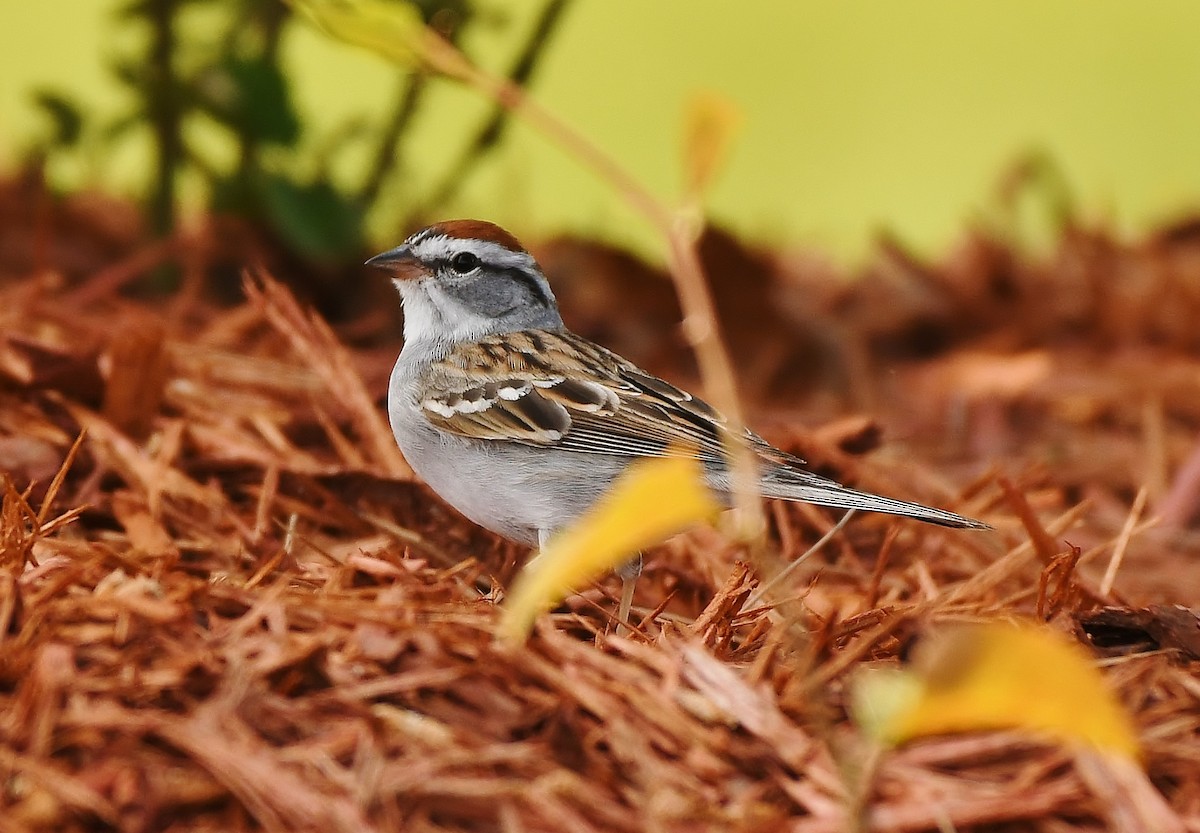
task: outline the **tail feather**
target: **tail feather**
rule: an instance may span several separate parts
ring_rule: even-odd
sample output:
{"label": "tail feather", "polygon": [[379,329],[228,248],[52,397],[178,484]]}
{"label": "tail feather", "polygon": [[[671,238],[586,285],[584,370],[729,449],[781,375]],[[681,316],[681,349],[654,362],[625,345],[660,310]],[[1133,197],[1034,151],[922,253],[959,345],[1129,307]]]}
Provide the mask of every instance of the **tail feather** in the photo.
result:
{"label": "tail feather", "polygon": [[809,475],[802,480],[798,477],[791,479],[766,478],[761,484],[763,496],[792,501],[804,502],[835,508],[878,512],[913,518],[925,522],[951,528],[991,529],[988,524],[951,512],[908,501],[899,500],[852,489],[814,475]]}

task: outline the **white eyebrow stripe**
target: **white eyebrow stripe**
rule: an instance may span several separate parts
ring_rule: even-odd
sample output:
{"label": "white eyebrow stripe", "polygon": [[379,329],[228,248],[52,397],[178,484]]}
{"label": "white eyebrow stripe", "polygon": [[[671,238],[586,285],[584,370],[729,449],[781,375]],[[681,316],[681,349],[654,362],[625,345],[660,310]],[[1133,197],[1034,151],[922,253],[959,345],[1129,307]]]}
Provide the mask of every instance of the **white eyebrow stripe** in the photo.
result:
{"label": "white eyebrow stripe", "polygon": [[415,256],[421,261],[428,262],[451,259],[455,254],[466,252],[474,254],[483,262],[504,268],[515,268],[528,269],[534,266],[534,261],[531,255],[523,252],[516,252],[498,243],[482,240],[453,238],[443,234],[439,234],[415,240],[409,244]]}

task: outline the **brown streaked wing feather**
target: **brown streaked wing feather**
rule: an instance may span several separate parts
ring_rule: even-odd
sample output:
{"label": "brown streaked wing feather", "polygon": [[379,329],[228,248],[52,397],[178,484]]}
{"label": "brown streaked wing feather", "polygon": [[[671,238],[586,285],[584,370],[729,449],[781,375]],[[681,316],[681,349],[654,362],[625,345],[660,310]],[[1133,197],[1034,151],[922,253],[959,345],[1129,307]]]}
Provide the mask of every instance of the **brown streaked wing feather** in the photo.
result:
{"label": "brown streaked wing feather", "polygon": [[422,400],[429,420],[439,428],[463,436],[536,445],[551,445],[580,452],[638,456],[664,456],[672,446],[694,446],[702,459],[716,463],[722,460],[723,418],[705,402],[645,372],[615,354],[568,331],[530,330],[488,337],[475,344],[460,345],[431,368]]}
{"label": "brown streaked wing feather", "polygon": [[421,398],[422,409],[432,424],[449,432],[478,439],[509,441],[537,445],[550,445],[559,441],[572,425],[571,414],[617,410],[619,402],[602,377],[581,373],[582,363],[569,343],[551,331],[533,330],[485,338],[476,343],[459,345],[430,368]]}

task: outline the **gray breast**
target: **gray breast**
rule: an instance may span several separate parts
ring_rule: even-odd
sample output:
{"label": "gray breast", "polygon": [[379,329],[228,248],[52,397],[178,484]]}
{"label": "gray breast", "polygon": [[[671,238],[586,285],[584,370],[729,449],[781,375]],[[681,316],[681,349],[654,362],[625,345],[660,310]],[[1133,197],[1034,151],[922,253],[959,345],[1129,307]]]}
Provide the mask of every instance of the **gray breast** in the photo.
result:
{"label": "gray breast", "polygon": [[476,523],[507,538],[530,545],[537,544],[539,529],[554,532],[573,522],[592,505],[630,461],[625,458],[522,445],[514,442],[470,439],[439,430],[429,423],[415,399],[415,375],[402,356],[393,372],[389,394],[389,416],[393,432],[403,454],[420,477],[448,503]]}

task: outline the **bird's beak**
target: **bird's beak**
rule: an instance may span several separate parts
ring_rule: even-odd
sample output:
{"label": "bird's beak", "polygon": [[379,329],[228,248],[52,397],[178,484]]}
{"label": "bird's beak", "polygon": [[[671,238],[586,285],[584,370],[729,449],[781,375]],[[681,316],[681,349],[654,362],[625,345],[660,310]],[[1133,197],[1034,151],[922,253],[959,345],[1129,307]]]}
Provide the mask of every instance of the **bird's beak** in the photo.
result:
{"label": "bird's beak", "polygon": [[364,265],[389,272],[395,280],[412,280],[427,276],[427,271],[424,266],[413,254],[409,245],[402,245],[374,256],[367,260]]}

